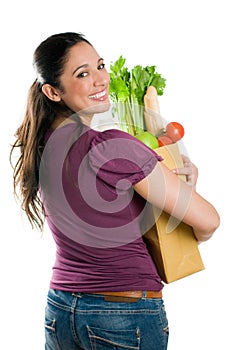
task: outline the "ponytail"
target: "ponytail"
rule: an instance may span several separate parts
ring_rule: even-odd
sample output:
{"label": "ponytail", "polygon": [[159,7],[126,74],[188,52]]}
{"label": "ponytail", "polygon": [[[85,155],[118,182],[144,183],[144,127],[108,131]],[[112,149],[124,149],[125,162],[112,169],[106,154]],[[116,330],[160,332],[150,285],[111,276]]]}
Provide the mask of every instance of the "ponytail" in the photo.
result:
{"label": "ponytail", "polygon": [[42,230],[45,216],[44,208],[39,196],[38,197],[39,179],[39,170],[41,157],[44,147],[44,139],[46,131],[51,125],[57,116],[58,108],[58,104],[50,100],[43,94],[40,83],[36,80],[32,85],[29,91],[26,109],[25,117],[22,123],[17,130],[16,135],[16,140],[12,147],[10,157],[12,162],[13,151],[17,148],[20,150],[20,155],[15,165],[13,165],[14,192],[19,198],[18,193],[20,194],[21,206],[25,212],[32,226],[34,226]]}
{"label": "ponytail", "polygon": [[39,186],[39,175],[41,158],[45,144],[45,133],[55,120],[57,116],[61,116],[70,117],[74,112],[65,105],[63,101],[59,102],[51,101],[42,91],[42,85],[47,83],[63,92],[63,88],[60,79],[71,47],[81,42],[85,42],[91,45],[84,37],[81,33],[68,32],[53,35],[49,37],[38,46],[33,55],[33,63],[38,79],[35,80],[29,91],[25,116],[23,121],[16,133],[16,140],[12,147],[10,155],[10,160],[12,161],[13,150],[19,149],[19,157],[15,165],[13,165],[14,189],[15,195],[19,192],[22,208],[26,213],[31,225],[37,227],[42,230],[45,217],[45,213],[43,205],[38,194]]}

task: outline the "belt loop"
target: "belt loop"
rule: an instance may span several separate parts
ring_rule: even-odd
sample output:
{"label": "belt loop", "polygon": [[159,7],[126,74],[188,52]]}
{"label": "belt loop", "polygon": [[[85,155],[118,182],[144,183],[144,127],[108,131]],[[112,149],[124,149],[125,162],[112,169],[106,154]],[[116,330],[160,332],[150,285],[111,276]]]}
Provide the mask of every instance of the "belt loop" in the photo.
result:
{"label": "belt loop", "polygon": [[74,293],[72,293],[72,297],[73,296],[77,298],[82,298],[82,293],[78,292]]}
{"label": "belt loop", "polygon": [[147,291],[143,291],[142,294],[142,299],[146,299],[147,297]]}

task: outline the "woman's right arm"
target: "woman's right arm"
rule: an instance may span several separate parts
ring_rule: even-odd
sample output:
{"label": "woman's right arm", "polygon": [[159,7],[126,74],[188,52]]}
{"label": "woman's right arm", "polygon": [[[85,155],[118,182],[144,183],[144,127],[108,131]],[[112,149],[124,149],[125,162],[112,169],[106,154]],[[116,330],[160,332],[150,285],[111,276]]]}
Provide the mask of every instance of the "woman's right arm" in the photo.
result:
{"label": "woman's right arm", "polygon": [[194,233],[198,241],[201,242],[208,240],[213,234],[220,224],[220,218],[218,213],[212,204],[210,203],[195,191],[193,187],[180,180],[179,177],[166,167],[162,162],[158,162],[150,174],[145,178],[133,186],[135,190],[144,198],[154,206],[161,209],[171,215],[193,227]]}

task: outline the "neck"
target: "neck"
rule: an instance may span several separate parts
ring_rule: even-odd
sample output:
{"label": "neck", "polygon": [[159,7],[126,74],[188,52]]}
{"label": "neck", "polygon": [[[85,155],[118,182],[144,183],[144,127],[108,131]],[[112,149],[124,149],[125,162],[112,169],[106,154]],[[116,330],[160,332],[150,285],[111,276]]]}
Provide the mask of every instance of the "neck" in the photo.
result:
{"label": "neck", "polygon": [[84,115],[86,116],[79,115],[79,117],[82,123],[87,126],[89,127],[91,126],[91,122],[93,118],[93,115]]}
{"label": "neck", "polygon": [[60,116],[58,117],[54,120],[54,121],[52,125],[52,129],[55,129],[63,126],[67,124],[74,123],[75,123],[75,121],[68,117]]}

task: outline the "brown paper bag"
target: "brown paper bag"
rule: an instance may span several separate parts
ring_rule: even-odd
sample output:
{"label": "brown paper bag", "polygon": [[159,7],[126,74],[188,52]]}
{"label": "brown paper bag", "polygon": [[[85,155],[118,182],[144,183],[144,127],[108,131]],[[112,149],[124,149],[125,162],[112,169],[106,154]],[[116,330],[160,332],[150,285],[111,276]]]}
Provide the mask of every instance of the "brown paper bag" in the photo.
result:
{"label": "brown paper bag", "polygon": [[[170,217],[167,213],[163,212],[159,215],[155,207],[154,212],[155,218],[158,217],[155,224],[143,237],[144,240],[155,264],[160,276],[165,283],[169,283],[175,281],[204,269],[204,267],[198,247],[198,244],[191,227],[182,222],[174,226],[174,228],[171,232],[167,232],[167,224]],[[155,151],[164,158],[163,163],[170,169],[184,166],[177,143],[157,148]],[[185,181],[185,176],[183,178]]]}

